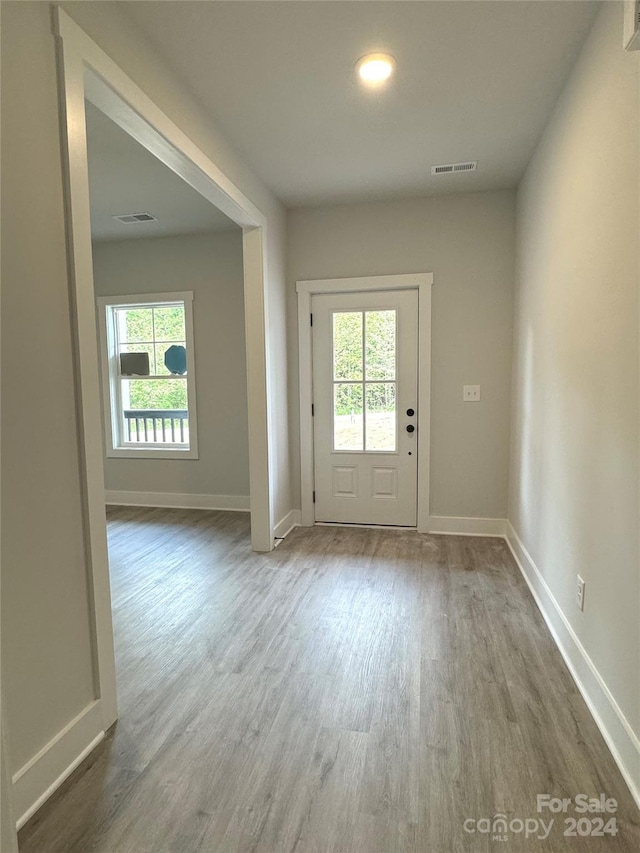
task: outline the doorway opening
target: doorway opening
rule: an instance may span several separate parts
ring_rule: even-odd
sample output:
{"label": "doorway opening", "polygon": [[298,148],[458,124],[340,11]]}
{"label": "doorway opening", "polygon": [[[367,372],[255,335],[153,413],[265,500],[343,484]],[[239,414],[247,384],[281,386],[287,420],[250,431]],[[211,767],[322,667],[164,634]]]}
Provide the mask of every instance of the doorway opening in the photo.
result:
{"label": "doorway opening", "polygon": [[[87,712],[86,725],[100,737],[117,719],[113,635],[105,518],[103,421],[90,216],[89,178],[87,161],[86,102],[115,124],[241,230],[246,372],[247,431],[251,543],[255,551],[270,551],[274,544],[270,461],[271,444],[267,371],[265,217],[210,158],[206,156],[60,8],[54,10],[60,53],[60,65],[65,137],[63,147],[67,168],[67,213],[79,428],[82,450],[83,509],[95,655],[95,700]],[[188,340],[133,340],[138,355],[144,343],[153,346],[154,368],[158,367],[157,345],[171,344],[188,350]],[[192,450],[191,400],[188,405],[170,408],[187,412],[188,447]],[[178,417],[171,443],[177,445],[175,430],[183,440]],[[164,361],[167,347],[160,355],[160,371],[167,367]],[[139,406],[122,406],[122,416]],[[120,214],[140,214],[148,211],[118,211]],[[149,444],[149,422],[147,432],[141,444]],[[151,309],[176,306],[160,306],[155,298]],[[183,294],[181,285],[174,289]]]}
{"label": "doorway opening", "polygon": [[242,230],[88,101],[86,115],[94,288],[97,308],[99,362],[101,367],[106,504],[152,506],[203,509],[249,510],[249,469],[243,285]]}

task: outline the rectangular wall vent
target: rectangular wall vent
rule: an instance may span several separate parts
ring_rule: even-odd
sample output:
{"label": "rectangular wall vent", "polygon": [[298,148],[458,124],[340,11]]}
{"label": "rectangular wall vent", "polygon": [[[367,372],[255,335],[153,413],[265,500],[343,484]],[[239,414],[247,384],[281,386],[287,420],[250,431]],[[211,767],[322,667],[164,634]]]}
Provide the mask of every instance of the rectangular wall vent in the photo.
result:
{"label": "rectangular wall vent", "polygon": [[477,161],[469,161],[453,164],[445,164],[433,166],[431,168],[431,174],[436,175],[448,173],[474,171],[477,167]]}
{"label": "rectangular wall vent", "polygon": [[112,218],[124,224],[133,224],[143,222],[158,221],[158,218],[146,212],[144,213],[138,213],[118,215],[114,215]]}

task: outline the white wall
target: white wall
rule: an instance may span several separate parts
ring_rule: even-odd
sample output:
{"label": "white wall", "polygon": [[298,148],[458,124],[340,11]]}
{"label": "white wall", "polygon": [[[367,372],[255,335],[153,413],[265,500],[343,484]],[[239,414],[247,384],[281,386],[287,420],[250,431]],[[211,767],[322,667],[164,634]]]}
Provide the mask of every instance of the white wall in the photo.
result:
{"label": "white wall", "polygon": [[[2,331],[3,453],[2,676],[7,709],[11,768],[14,773],[51,742],[94,699],[94,691],[79,461],[80,446],[76,428],[69,293],[55,47],[50,4],[42,2],[2,2]],[[79,3],[65,8],[133,79],[234,182],[267,217],[268,309],[274,339],[268,355],[276,442],[272,471],[276,521],[290,510],[290,475],[288,460],[285,300],[285,216],[282,206],[246,166],[166,64],[142,38],[116,3]],[[43,791],[64,768],[48,765],[39,778]],[[15,370],[15,352],[21,352],[21,370]]]}
{"label": "white wall", "polygon": [[[2,459],[2,675],[10,738],[11,772],[17,770],[94,698],[80,487],[64,223],[54,43],[50,33],[50,14],[46,4],[2,3]],[[20,369],[16,369],[16,353],[21,352]]]}
{"label": "white wall", "polygon": [[[514,255],[515,193],[503,191],[387,202],[296,209],[289,212],[289,321],[294,325],[296,307],[295,280],[421,272],[434,272],[432,300],[432,415],[430,511],[432,515],[489,518],[506,518]],[[294,479],[293,492],[299,496],[299,463],[297,410],[297,336],[292,335],[290,354]],[[481,384],[481,402],[472,404],[462,402],[462,384]]]}
{"label": "white wall", "polygon": [[[640,736],[640,605],[638,535],[639,438],[638,291],[640,278],[639,163],[639,55],[622,51],[622,8],[620,3],[605,3],[537,148],[518,193],[517,265],[509,518],[571,628],[636,734]],[[616,745],[640,789],[640,755],[633,752],[631,735],[626,739],[621,727]],[[576,657],[575,666],[592,677],[535,572],[538,591]],[[594,682],[592,699],[602,716],[609,716],[614,742],[619,726]],[[577,574],[586,580],[585,610],[580,612],[575,602]]]}
{"label": "white wall", "polygon": [[11,778],[9,768],[10,761],[8,755],[5,731],[4,714],[4,699],[1,703],[0,732],[0,849],[5,853],[17,853],[18,849],[17,841],[15,816],[13,811]]}
{"label": "white wall", "polygon": [[199,459],[136,459],[110,458],[105,460],[105,485],[107,490],[198,495],[249,496],[249,484],[242,239],[240,228],[208,234],[93,243],[95,293],[100,296],[193,290],[193,305]]}

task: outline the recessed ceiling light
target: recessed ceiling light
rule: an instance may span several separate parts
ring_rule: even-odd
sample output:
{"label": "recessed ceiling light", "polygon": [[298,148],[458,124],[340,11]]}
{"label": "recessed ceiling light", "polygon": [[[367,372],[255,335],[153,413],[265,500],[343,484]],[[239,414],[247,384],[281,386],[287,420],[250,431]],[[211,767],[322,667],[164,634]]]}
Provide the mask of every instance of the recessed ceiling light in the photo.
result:
{"label": "recessed ceiling light", "polygon": [[389,79],[396,67],[396,61],[392,55],[381,53],[373,53],[361,57],[356,64],[357,71],[361,79],[368,85],[380,85]]}

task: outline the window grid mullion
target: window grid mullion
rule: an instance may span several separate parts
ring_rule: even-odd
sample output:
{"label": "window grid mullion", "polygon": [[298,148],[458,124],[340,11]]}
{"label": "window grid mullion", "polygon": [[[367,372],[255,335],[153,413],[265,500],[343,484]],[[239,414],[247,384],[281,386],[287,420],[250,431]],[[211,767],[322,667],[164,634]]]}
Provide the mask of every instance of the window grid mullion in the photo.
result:
{"label": "window grid mullion", "polygon": [[396,380],[380,380],[376,379],[370,380],[351,380],[336,379],[332,380],[334,385],[339,384],[372,384],[396,384]]}
{"label": "window grid mullion", "polygon": [[155,321],[155,306],[152,306],[152,326],[153,348],[153,355],[154,375],[158,374],[157,368],[156,349],[156,344]]}

